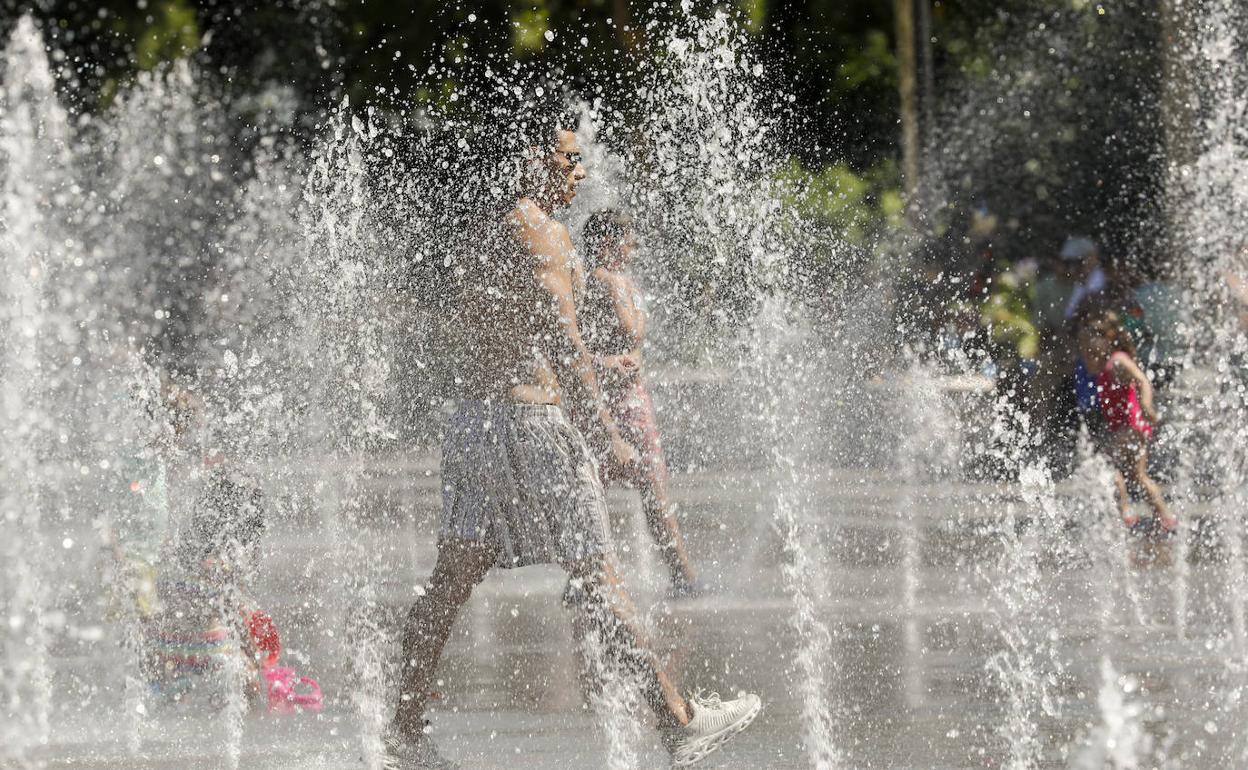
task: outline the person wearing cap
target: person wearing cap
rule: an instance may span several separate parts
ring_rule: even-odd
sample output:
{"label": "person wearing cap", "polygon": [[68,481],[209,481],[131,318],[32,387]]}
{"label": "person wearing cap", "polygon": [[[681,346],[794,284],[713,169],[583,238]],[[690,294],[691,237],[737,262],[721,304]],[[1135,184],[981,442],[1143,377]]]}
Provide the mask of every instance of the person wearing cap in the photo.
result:
{"label": "person wearing cap", "polygon": [[[1063,318],[1066,323],[1066,333],[1071,334],[1075,318],[1089,305],[1090,301],[1104,294],[1109,283],[1105,269],[1100,265],[1099,250],[1091,239],[1084,237],[1068,238],[1059,254],[1060,259],[1067,268],[1067,273],[1075,282],[1063,312]],[[1098,408],[1096,392],[1095,378],[1079,354],[1075,353],[1073,357],[1073,388],[1078,412],[1086,414]]]}
{"label": "person wearing cap", "polygon": [[1076,316],[1085,301],[1105,291],[1108,282],[1106,273],[1100,262],[1099,249],[1091,239],[1084,237],[1072,237],[1067,239],[1059,253],[1059,257],[1074,287],[1064,309],[1063,319],[1068,322]]}

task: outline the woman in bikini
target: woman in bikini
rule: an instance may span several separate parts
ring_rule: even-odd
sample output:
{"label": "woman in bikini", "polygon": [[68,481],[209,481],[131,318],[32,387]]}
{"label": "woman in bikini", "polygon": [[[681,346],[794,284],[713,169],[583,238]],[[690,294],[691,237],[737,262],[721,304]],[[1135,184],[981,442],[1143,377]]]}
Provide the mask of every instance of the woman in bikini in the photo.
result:
{"label": "woman in bikini", "polygon": [[688,557],[668,492],[668,470],[663,454],[653,404],[642,378],[642,346],[646,329],[646,317],[640,306],[640,294],[627,269],[637,243],[630,218],[613,210],[601,210],[588,217],[583,232],[588,270],[583,316],[587,344],[594,356],[603,394],[623,437],[637,449],[641,462],[635,482],[641,492],[644,512],[651,535],[659,546],[671,576],[673,597],[697,595],[702,590]]}

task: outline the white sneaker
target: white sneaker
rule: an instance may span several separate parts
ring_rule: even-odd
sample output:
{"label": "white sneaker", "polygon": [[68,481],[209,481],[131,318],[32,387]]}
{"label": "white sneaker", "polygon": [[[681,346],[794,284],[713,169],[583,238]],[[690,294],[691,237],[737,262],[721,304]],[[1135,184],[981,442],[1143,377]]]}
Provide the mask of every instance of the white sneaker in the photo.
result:
{"label": "white sneaker", "polygon": [[687,702],[692,711],[689,723],[684,726],[663,730],[663,741],[672,757],[672,767],[685,767],[693,765],[717,750],[743,730],[752,722],[761,710],[761,701],[757,695],[748,694],[724,703],[716,693],[704,696],[699,693],[688,698]]}

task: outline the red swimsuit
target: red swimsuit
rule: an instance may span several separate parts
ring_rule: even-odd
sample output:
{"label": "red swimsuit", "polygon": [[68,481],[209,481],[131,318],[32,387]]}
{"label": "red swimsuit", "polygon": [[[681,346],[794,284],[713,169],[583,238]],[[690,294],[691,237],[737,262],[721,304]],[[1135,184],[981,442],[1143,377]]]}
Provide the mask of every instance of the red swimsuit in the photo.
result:
{"label": "red swimsuit", "polygon": [[1099,404],[1108,428],[1115,432],[1124,428],[1136,430],[1147,438],[1151,438],[1153,426],[1144,419],[1134,383],[1124,384],[1118,381],[1112,369],[1117,356],[1127,356],[1125,352],[1117,351],[1111,355],[1096,379]]}

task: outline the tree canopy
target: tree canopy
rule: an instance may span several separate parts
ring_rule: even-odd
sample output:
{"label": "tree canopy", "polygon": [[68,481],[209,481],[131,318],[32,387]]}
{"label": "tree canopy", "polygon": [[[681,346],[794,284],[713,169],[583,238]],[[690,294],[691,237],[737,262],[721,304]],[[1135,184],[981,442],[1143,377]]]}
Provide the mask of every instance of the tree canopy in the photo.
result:
{"label": "tree canopy", "polygon": [[[28,11],[43,25],[56,56],[63,90],[81,111],[104,109],[127,80],[173,59],[190,58],[219,85],[221,101],[251,99],[259,92],[284,103],[307,127],[340,99],[414,111],[453,92],[458,68],[486,56],[559,70],[570,84],[593,94],[631,76],[635,58],[655,55],[647,40],[650,29],[677,14],[721,8],[735,15],[756,45],[777,65],[776,86],[793,95],[801,126],[778,151],[841,192],[840,204],[816,206],[861,238],[863,222],[883,223],[894,213],[900,135],[895,0],[750,0],[643,3],[627,0],[441,0],[324,2],[320,0],[5,0],[4,28]],[[1050,250],[1071,228],[1102,237],[1123,252],[1139,252],[1141,236],[1151,237],[1161,176],[1158,0],[1129,0],[1109,6],[1082,0],[912,0],[928,4],[930,59],[930,109],[924,124],[929,230],[936,234],[957,223],[971,207],[989,207],[1013,237],[1012,251]]]}

